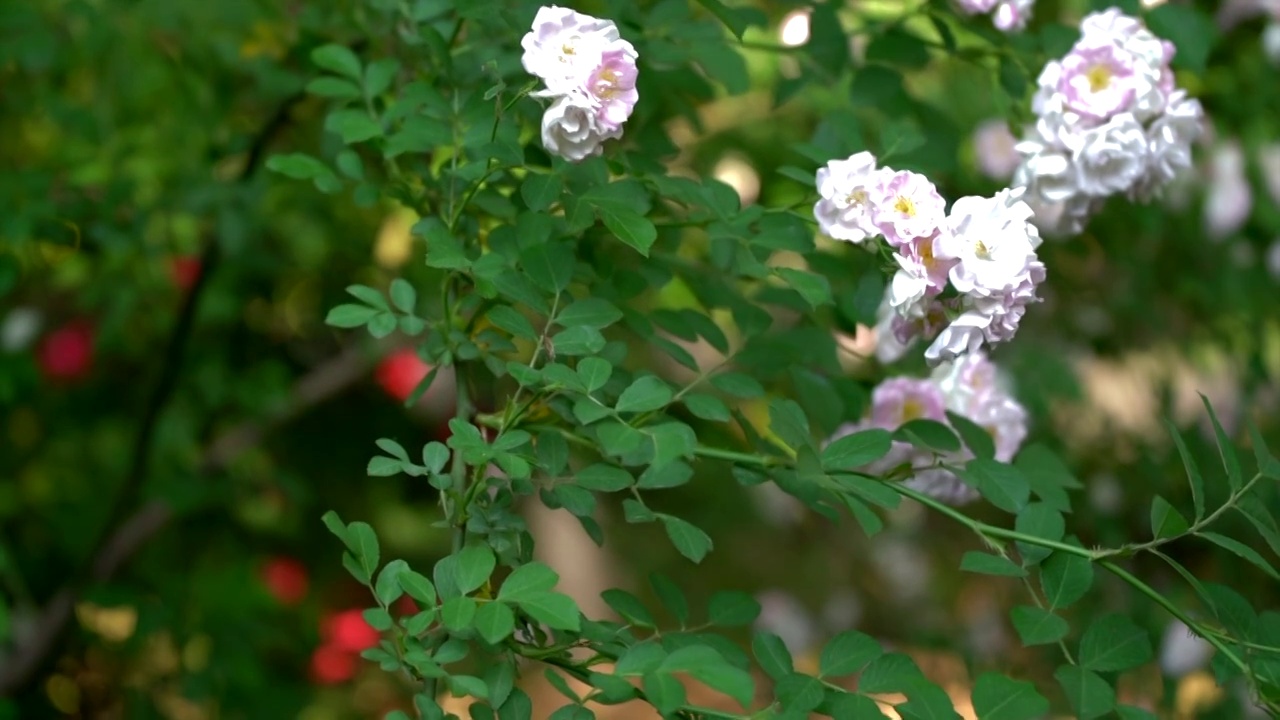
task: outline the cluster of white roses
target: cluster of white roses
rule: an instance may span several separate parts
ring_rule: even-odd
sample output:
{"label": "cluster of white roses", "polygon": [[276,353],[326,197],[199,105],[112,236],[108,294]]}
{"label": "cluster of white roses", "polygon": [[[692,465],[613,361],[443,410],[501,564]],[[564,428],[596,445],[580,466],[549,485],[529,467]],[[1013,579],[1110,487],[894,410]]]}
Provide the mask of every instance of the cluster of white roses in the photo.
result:
{"label": "cluster of white roses", "polygon": [[[975,352],[957,361],[938,367],[929,378],[894,377],[881,382],[873,391],[870,414],[861,421],[844,425],[835,432],[830,441],[870,428],[894,430],[910,420],[926,419],[948,424],[947,411],[970,420],[992,436],[996,461],[1010,462],[1027,436],[1027,412],[1010,393],[996,366],[981,352]],[[863,469],[870,474],[881,475],[909,463],[914,474],[903,484],[944,502],[960,505],[978,499],[978,490],[964,483],[951,471],[938,466],[962,464],[973,457],[967,449],[942,456],[896,440],[888,455]]]}
{"label": "cluster of white roses", "polygon": [[1082,36],[1062,60],[1048,63],[1039,77],[1032,108],[1039,118],[1017,149],[1023,160],[1014,177],[1014,184],[1029,187],[1028,199],[1037,209],[1037,222],[1046,232],[1077,233],[1108,196],[1123,194],[1135,199],[1149,199],[1192,164],[1191,144],[1202,132],[1203,111],[1199,103],[1174,86],[1174,75],[1169,64],[1176,51],[1173,44],[1154,35],[1139,20],[1115,8],[1085,16],[1081,24]]}
{"label": "cluster of white roses", "polygon": [[1004,32],[1015,32],[1024,29],[1031,16],[1035,0],[956,0],[956,4],[961,12],[971,15],[991,13],[993,25],[998,29]]}
{"label": "cluster of white roses", "polygon": [[612,21],[601,19],[556,6],[539,8],[530,32],[522,39],[524,69],[544,82],[545,88],[531,94],[552,100],[543,117],[541,130],[543,145],[549,152],[574,162],[601,153],[603,141],[623,136],[623,125],[630,116],[638,99],[636,87],[638,54],[629,42],[621,38],[617,27]]}
{"label": "cluster of white roses", "polygon": [[878,332],[881,360],[892,361],[920,338],[933,341],[924,354],[931,366],[975,351],[985,343],[1005,342],[1013,337],[1027,305],[1037,301],[1036,288],[1045,279],[1045,269],[1035,253],[1041,241],[1037,229],[1029,222],[1034,212],[1021,198],[1023,189],[1004,190],[991,197],[966,197],[956,200],[948,214],[945,201],[927,178],[917,173],[877,167],[876,157],[865,151],[843,160],[833,160],[817,172],[819,199],[813,211],[822,231],[833,238],[859,244],[881,234],[894,251],[899,268],[888,289]]}

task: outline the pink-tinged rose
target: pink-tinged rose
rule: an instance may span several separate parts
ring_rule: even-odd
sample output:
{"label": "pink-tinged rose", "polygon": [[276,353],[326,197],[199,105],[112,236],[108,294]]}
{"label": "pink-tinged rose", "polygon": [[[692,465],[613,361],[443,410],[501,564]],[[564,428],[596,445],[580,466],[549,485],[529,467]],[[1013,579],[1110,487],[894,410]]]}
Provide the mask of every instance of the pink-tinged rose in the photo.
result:
{"label": "pink-tinged rose", "polygon": [[902,377],[888,379],[878,385],[872,394],[871,425],[887,429],[894,429],[909,421],[917,419],[927,419],[945,422],[945,400],[939,388],[932,380]]}
{"label": "pink-tinged rose", "polygon": [[78,320],[67,324],[51,333],[41,340],[36,350],[37,365],[47,380],[58,382],[69,382],[83,379],[92,369],[95,332],[93,327],[88,321]]}
{"label": "pink-tinged rose", "polygon": [[592,72],[587,85],[588,91],[598,105],[596,116],[598,126],[605,131],[616,131],[629,118],[638,100],[638,92],[635,86],[638,72],[635,57],[622,48],[607,50],[601,54],[598,67]]}
{"label": "pink-tinged rose", "polygon": [[997,118],[982,123],[974,132],[973,141],[978,167],[984,175],[995,180],[1007,181],[1018,167],[1021,158],[1016,149],[1018,141],[1009,129],[1007,121]]}
{"label": "pink-tinged rose", "polygon": [[876,194],[878,202],[874,206],[873,222],[889,242],[896,247],[905,245],[915,238],[932,236],[943,223],[946,213],[945,202],[933,184],[923,175],[908,171],[881,174],[881,183]]}
{"label": "pink-tinged rose", "polygon": [[1127,110],[1134,100],[1136,93],[1134,58],[1127,50],[1113,43],[1105,42],[1086,44],[1081,42],[1062,60],[1062,70],[1058,90],[1063,94],[1070,109],[1097,120],[1104,120],[1117,113]]}

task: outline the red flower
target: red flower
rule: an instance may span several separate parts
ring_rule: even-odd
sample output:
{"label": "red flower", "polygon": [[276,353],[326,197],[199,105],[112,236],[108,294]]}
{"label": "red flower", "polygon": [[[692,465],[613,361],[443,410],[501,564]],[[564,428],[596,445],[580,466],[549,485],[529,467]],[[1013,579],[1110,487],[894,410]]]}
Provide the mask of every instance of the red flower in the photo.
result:
{"label": "red flower", "polygon": [[354,654],[376,646],[380,639],[380,633],[365,621],[360,609],[351,609],[337,613],[327,620],[323,632],[332,646]]}
{"label": "red flower", "polygon": [[202,272],[202,264],[199,256],[195,255],[173,256],[169,260],[169,271],[171,280],[177,288],[185,292],[190,290],[199,278]]}
{"label": "red flower", "polygon": [[386,357],[378,366],[375,373],[377,382],[391,397],[402,402],[408,399],[414,390],[430,371],[431,367],[421,359],[413,349],[405,348]]}
{"label": "red flower", "polygon": [[313,653],[311,659],[311,673],[315,682],[322,684],[338,684],[353,678],[357,668],[357,657],[352,653],[328,643],[316,649]]}
{"label": "red flower", "polygon": [[305,597],[308,590],[308,573],[304,565],[292,558],[284,557],[276,557],[267,562],[261,570],[261,577],[271,595],[280,603],[287,606],[298,605]]}
{"label": "red flower", "polygon": [[36,351],[36,358],[40,370],[47,379],[53,381],[70,381],[80,379],[87,375],[91,368],[93,359],[94,329],[88,321],[74,321],[52,332],[41,341]]}

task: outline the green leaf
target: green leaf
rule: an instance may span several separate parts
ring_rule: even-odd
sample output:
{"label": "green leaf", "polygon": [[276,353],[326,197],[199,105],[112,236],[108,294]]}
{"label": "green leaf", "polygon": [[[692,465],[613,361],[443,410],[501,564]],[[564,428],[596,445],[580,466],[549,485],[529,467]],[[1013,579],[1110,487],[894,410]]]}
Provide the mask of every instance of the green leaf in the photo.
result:
{"label": "green leaf", "polygon": [[293,153],[281,155],[273,155],[266,162],[267,169],[294,179],[312,179],[325,176],[331,176],[332,172],[325,164],[312,156],[301,153]]}
{"label": "green leaf", "polygon": [[648,640],[632,645],[620,656],[614,668],[615,675],[624,676],[631,676],[642,675],[656,670],[665,658],[667,654],[660,643],[654,640]]}
{"label": "green leaf", "polygon": [[323,76],[312,79],[306,86],[306,92],[314,96],[340,100],[353,100],[358,99],[362,96],[362,92],[356,84],[347,80],[330,76]]}
{"label": "green leaf", "polygon": [[989,459],[994,458],[995,450],[994,441],[990,433],[966,417],[947,411],[946,416],[952,426],[975,457]]}
{"label": "green leaf", "polygon": [[1152,658],[1153,652],[1148,633],[1123,615],[1109,614],[1093,621],[1080,641],[1078,664],[1085,669],[1097,672],[1111,672],[1129,670],[1145,663]]}
{"label": "green leaf", "polygon": [[743,399],[755,399],[764,395],[764,388],[752,377],[740,373],[730,372],[713,376],[710,381],[714,387],[732,396]]}
{"label": "green leaf", "polygon": [[469,545],[461,550],[457,555],[456,576],[458,586],[461,592],[468,593],[478,588],[488,580],[496,566],[496,561],[493,551],[486,545]]}
{"label": "green leaf", "polygon": [[621,393],[615,406],[617,412],[646,412],[661,409],[672,401],[673,393],[670,387],[662,379],[652,375],[646,375],[637,379]]}
{"label": "green leaf", "polygon": [[342,521],[337,513],[331,510],[325,513],[321,518],[327,529],[339,539],[350,549],[352,546],[352,541],[346,524]]}
{"label": "green leaf", "polygon": [[752,651],[757,661],[768,676],[777,681],[794,673],[794,664],[790,654],[781,638],[774,634],[762,631],[758,631],[753,634],[752,645]]}
{"label": "green leaf", "polygon": [[654,452],[650,467],[660,467],[669,462],[682,458],[691,457],[697,445],[697,437],[691,427],[683,423],[677,422],[667,422],[647,428],[644,432],[650,437],[653,444]]}
{"label": "green leaf", "polygon": [[366,68],[364,76],[364,84],[366,93],[371,97],[380,95],[389,88],[400,68],[400,62],[393,58],[384,58],[373,62]]}
{"label": "green leaf", "polygon": [[678,517],[665,514],[657,514],[665,527],[667,533],[673,544],[680,553],[693,562],[699,563],[712,548],[712,540],[705,532],[688,522]]}
{"label": "green leaf", "polygon": [[1239,460],[1231,443],[1207,398],[1202,394],[1201,399],[1209,415],[1223,462],[1231,488],[1238,491],[1243,487],[1244,479]]}
{"label": "green leaf", "polygon": [[900,653],[888,653],[880,656],[870,663],[860,677],[858,688],[860,692],[873,694],[907,692],[924,677],[912,658]]}
{"label": "green leaf", "polygon": [[517,602],[526,597],[531,597],[550,590],[554,587],[560,578],[553,570],[544,564],[536,561],[518,567],[503,581],[497,596],[499,600],[507,602]]}
{"label": "green leaf", "polygon": [[437,601],[436,589],[429,579],[417,572],[410,569],[402,569],[397,578],[401,586],[410,597],[429,607],[434,606]]}
{"label": "green leaf", "polygon": [[1025,647],[1054,643],[1065,637],[1070,628],[1067,621],[1058,615],[1039,607],[1029,606],[1016,606],[1010,612],[1011,620]]}
{"label": "green leaf", "polygon": [[1116,708],[1117,715],[1122,720],[1158,720],[1156,715],[1144,709],[1133,706],[1123,705],[1118,705]]}
{"label": "green leaf", "polygon": [[664,717],[670,715],[686,702],[686,692],[684,687],[678,679],[667,673],[650,672],[643,675],[642,685],[646,698]]}
{"label": "green leaf", "polygon": [[634,451],[641,446],[645,439],[645,434],[623,423],[615,421],[608,421],[595,426],[595,430],[602,449],[608,454],[617,457],[621,457]]}
{"label": "green leaf", "polygon": [[578,362],[576,370],[588,392],[593,392],[603,387],[611,377],[613,368],[609,362],[601,358],[595,357],[587,357]]}
{"label": "green leaf", "polygon": [[559,313],[556,317],[556,322],[564,327],[587,326],[599,329],[607,327],[619,321],[623,316],[621,311],[611,303],[603,298],[592,297],[575,301]]}
{"label": "green leaf", "polygon": [[378,575],[375,585],[375,594],[381,605],[389,605],[399,599],[404,592],[403,586],[400,582],[400,575],[408,569],[408,565],[404,560],[396,559],[387,563]]}
{"label": "green leaf", "polygon": [[1218,36],[1217,27],[1210,16],[1195,8],[1178,4],[1166,4],[1153,9],[1146,13],[1146,24],[1156,35],[1173,43],[1177,50],[1172,62],[1173,67],[1199,73],[1205,72],[1210,52]]}
{"label": "green leaf", "polygon": [[515,625],[514,613],[508,606],[499,602],[489,602],[480,606],[475,615],[472,625],[486,642],[497,645],[513,633]]}
{"label": "green leaf", "polygon": [[1205,494],[1203,478],[1181,435],[1172,421],[1165,419],[1165,424],[1175,443],[1187,474],[1194,506],[1194,521],[1199,522],[1205,515]]}
{"label": "green leaf", "polygon": [[392,620],[388,611],[380,607],[363,610],[361,614],[365,621],[370,627],[379,632],[384,632],[388,630],[392,627]]}
{"label": "green leaf", "polygon": [[1261,434],[1255,424],[1250,419],[1246,418],[1246,423],[1258,467],[1258,473],[1264,477],[1273,480],[1280,480],[1280,460],[1271,454]]}
{"label": "green leaf", "polygon": [[1066,490],[1082,487],[1052,451],[1042,445],[1033,444],[1023,448],[1018,454],[1014,464],[1023,474],[1035,495],[1051,507],[1063,513],[1071,513],[1071,502]]}
{"label": "green leaf", "polygon": [[708,619],[710,624],[722,627],[735,627],[749,625],[754,622],[761,612],[761,606],[751,595],[737,591],[721,591],[713,594],[709,602]]}
{"label": "green leaf", "polygon": [[1189,528],[1187,521],[1170,503],[1160,496],[1155,495],[1150,512],[1150,523],[1153,537],[1157,539],[1164,539],[1178,536],[1186,532]]}
{"label": "green leaf", "polygon": [[770,430],[795,450],[803,448],[812,447],[813,441],[808,420],[802,408],[794,401],[782,398],[774,398],[769,403]]}
{"label": "green leaf", "polygon": [[520,262],[530,279],[539,287],[549,293],[560,293],[567,287],[572,278],[576,263],[576,258],[573,252],[563,244],[555,243],[544,243],[527,248],[520,254]]}
{"label": "green leaf", "polygon": [[361,110],[340,110],[332,113],[327,117],[324,125],[325,129],[340,136],[345,144],[355,144],[379,137],[383,134],[383,128],[377,121]]}
{"label": "green leaf", "polygon": [[1057,669],[1054,675],[1080,720],[1090,720],[1105,715],[1113,710],[1116,700],[1114,688],[1094,672],[1072,665],[1063,665]]}
{"label": "green leaf", "polygon": [[623,469],[603,463],[597,463],[580,470],[575,477],[577,484],[586,489],[604,492],[614,492],[625,489],[634,483],[634,479],[630,473]]}
{"label": "green leaf", "polygon": [[477,601],[472,598],[463,596],[450,598],[443,603],[440,613],[441,621],[447,629],[454,631],[461,631],[471,627],[477,611]]}
{"label": "green leaf", "polygon": [[507,305],[498,305],[491,309],[486,316],[492,324],[516,337],[532,340],[538,339],[539,335],[527,318],[517,310]]}
{"label": "green leaf", "polygon": [[414,312],[417,301],[417,293],[413,286],[408,282],[402,278],[396,278],[391,281],[389,291],[389,295],[394,306],[403,312],[411,314]]}
{"label": "green leaf", "polygon": [[560,197],[563,190],[563,183],[559,174],[555,173],[546,174],[530,173],[521,185],[520,194],[529,210],[542,211],[551,207]]}
{"label": "green leaf", "polygon": [[687,626],[689,618],[689,608],[687,600],[678,585],[664,575],[654,572],[649,575],[649,583],[663,605],[672,615],[681,627]]}
{"label": "green leaf", "polygon": [[[1027,505],[1018,514],[1015,524],[1016,531],[1028,535],[1052,541],[1059,541],[1065,536],[1065,522],[1061,513],[1042,502],[1035,502]],[[1037,563],[1050,555],[1052,550],[1041,546],[1018,541],[1017,547],[1024,563],[1029,565]]]}
{"label": "green leaf", "polygon": [[826,277],[818,274],[791,268],[776,268],[775,273],[779,276],[809,304],[814,309],[833,302],[830,284]]}
{"label": "green leaf", "polygon": [[974,686],[972,693],[972,700],[975,712],[981,720],[1033,720],[1046,716],[1051,708],[1048,700],[1038,693],[1033,683],[1013,680],[998,673],[988,672],[980,676]]}
{"label": "green leaf", "polygon": [[370,525],[364,522],[357,521],[351,523],[347,529],[351,542],[350,548],[366,578],[372,578],[380,560],[380,551],[377,537]]}
{"label": "green leaf", "polygon": [[687,463],[679,461],[674,461],[659,465],[652,465],[641,474],[637,481],[636,486],[641,489],[662,489],[682,486],[692,479],[694,471]]}
{"label": "green leaf", "polygon": [[775,685],[774,692],[781,710],[787,713],[801,714],[809,712],[822,703],[824,692],[822,682],[810,676],[798,673],[793,673],[777,681]]}
{"label": "green leaf", "polygon": [[741,41],[747,28],[753,25],[763,25],[766,21],[761,12],[754,8],[730,8],[719,0],[697,0],[697,2],[707,10],[729,29],[737,39]]}
{"label": "green leaf", "polygon": [[893,436],[887,430],[872,428],[841,437],[833,441],[824,448],[821,454],[822,466],[826,471],[853,470],[883,458],[890,451]]}
{"label": "green leaf", "polygon": [[488,695],[488,687],[481,678],[465,675],[449,675],[447,679],[450,692],[456,697],[464,697],[469,696],[484,700]]}
{"label": "green leaf", "polygon": [[1280,573],[1260,554],[1252,548],[1232,538],[1211,532],[1202,531],[1197,533],[1198,536],[1209,541],[1251,563],[1273,578],[1280,581]]}
{"label": "green leaf", "polygon": [[1054,553],[1041,564],[1041,585],[1047,600],[1052,608],[1064,608],[1079,600],[1089,589],[1093,583],[1094,571],[1091,561],[1078,555],[1059,551]]}
{"label": "green leaf", "polygon": [[325,319],[325,323],[330,326],[347,329],[352,328],[363,327],[367,322],[382,311],[362,305],[350,304],[342,304],[331,309]]}
{"label": "green leaf", "polygon": [[600,352],[606,346],[606,341],[602,334],[597,329],[586,326],[578,326],[568,328],[552,336],[552,345],[556,355],[574,356],[593,355]]}
{"label": "green leaf", "polygon": [[681,399],[687,409],[695,416],[701,419],[716,422],[728,422],[731,418],[728,408],[719,398],[711,395],[694,393],[686,395]]}
{"label": "green leaf", "polygon": [[912,68],[919,68],[928,64],[930,58],[927,48],[920,39],[901,28],[892,27],[886,31],[872,38],[866,49],[866,61],[883,63],[894,66]]}
{"label": "green leaf", "polygon": [[359,59],[352,50],[344,46],[336,44],[328,44],[314,49],[311,53],[312,62],[322,69],[330,71],[356,81],[360,81],[362,77],[362,65]]}
{"label": "green leaf", "polygon": [[1011,513],[1019,513],[1027,504],[1030,498],[1030,484],[1016,467],[992,460],[977,458],[968,463],[961,475],[977,488],[984,498],[997,507]]}
{"label": "green leaf", "polygon": [[580,631],[580,611],[572,598],[562,593],[550,591],[543,591],[521,596],[516,602],[522,610],[538,621],[554,629],[576,632]]}
{"label": "green leaf", "polygon": [[709,646],[692,646],[681,650],[697,650],[715,655],[715,661],[697,665],[686,670],[689,675],[712,689],[727,695],[735,700],[745,709],[750,707],[755,694],[755,681],[750,673],[727,662]]}
{"label": "green leaf", "polygon": [[907,422],[898,428],[894,434],[896,438],[909,442],[918,447],[944,452],[958,452],[961,448],[960,441],[949,427],[939,422],[922,418],[918,418]]}
{"label": "green leaf", "polygon": [[643,257],[648,257],[650,249],[657,238],[657,230],[653,223],[641,214],[624,208],[598,207],[602,219],[606,227],[620,240],[640,253]]}
{"label": "green leaf", "polygon": [[1023,577],[1027,576],[1027,571],[1006,557],[975,551],[968,551],[963,555],[960,567],[962,571],[991,575],[1014,577]]}
{"label": "green leaf", "polygon": [[879,643],[871,637],[856,631],[846,631],[837,635],[826,643],[821,652],[819,665],[820,677],[827,678],[849,675],[859,672],[868,664],[883,654],[883,650]]}
{"label": "green leaf", "polygon": [[644,604],[634,595],[624,590],[614,588],[604,591],[601,595],[602,599],[622,618],[632,624],[651,628],[656,627],[656,622]]}

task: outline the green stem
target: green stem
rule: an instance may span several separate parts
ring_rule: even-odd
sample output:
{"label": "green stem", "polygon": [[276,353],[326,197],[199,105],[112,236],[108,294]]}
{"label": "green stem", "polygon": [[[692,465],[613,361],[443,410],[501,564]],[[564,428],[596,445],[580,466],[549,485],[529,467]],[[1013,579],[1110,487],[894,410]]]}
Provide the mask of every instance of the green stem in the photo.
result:
{"label": "green stem", "polygon": [[1129,555],[1139,552],[1152,550],[1175,540],[1195,534],[1207,527],[1236,505],[1241,498],[1250,491],[1257,482],[1263,478],[1262,474],[1257,474],[1240,488],[1232,493],[1229,497],[1221,506],[1204,518],[1196,522],[1183,532],[1173,536],[1162,538],[1157,538],[1147,542],[1135,545],[1129,545],[1112,552],[1116,555]]}
{"label": "green stem", "polygon": [[1150,586],[1110,560],[1102,560],[1097,563],[1102,567],[1126,582],[1164,609],[1195,632],[1203,637],[1238,668],[1247,677],[1252,677],[1248,667],[1224,642],[1213,634],[1201,629],[1200,625],[1182,610]]}

